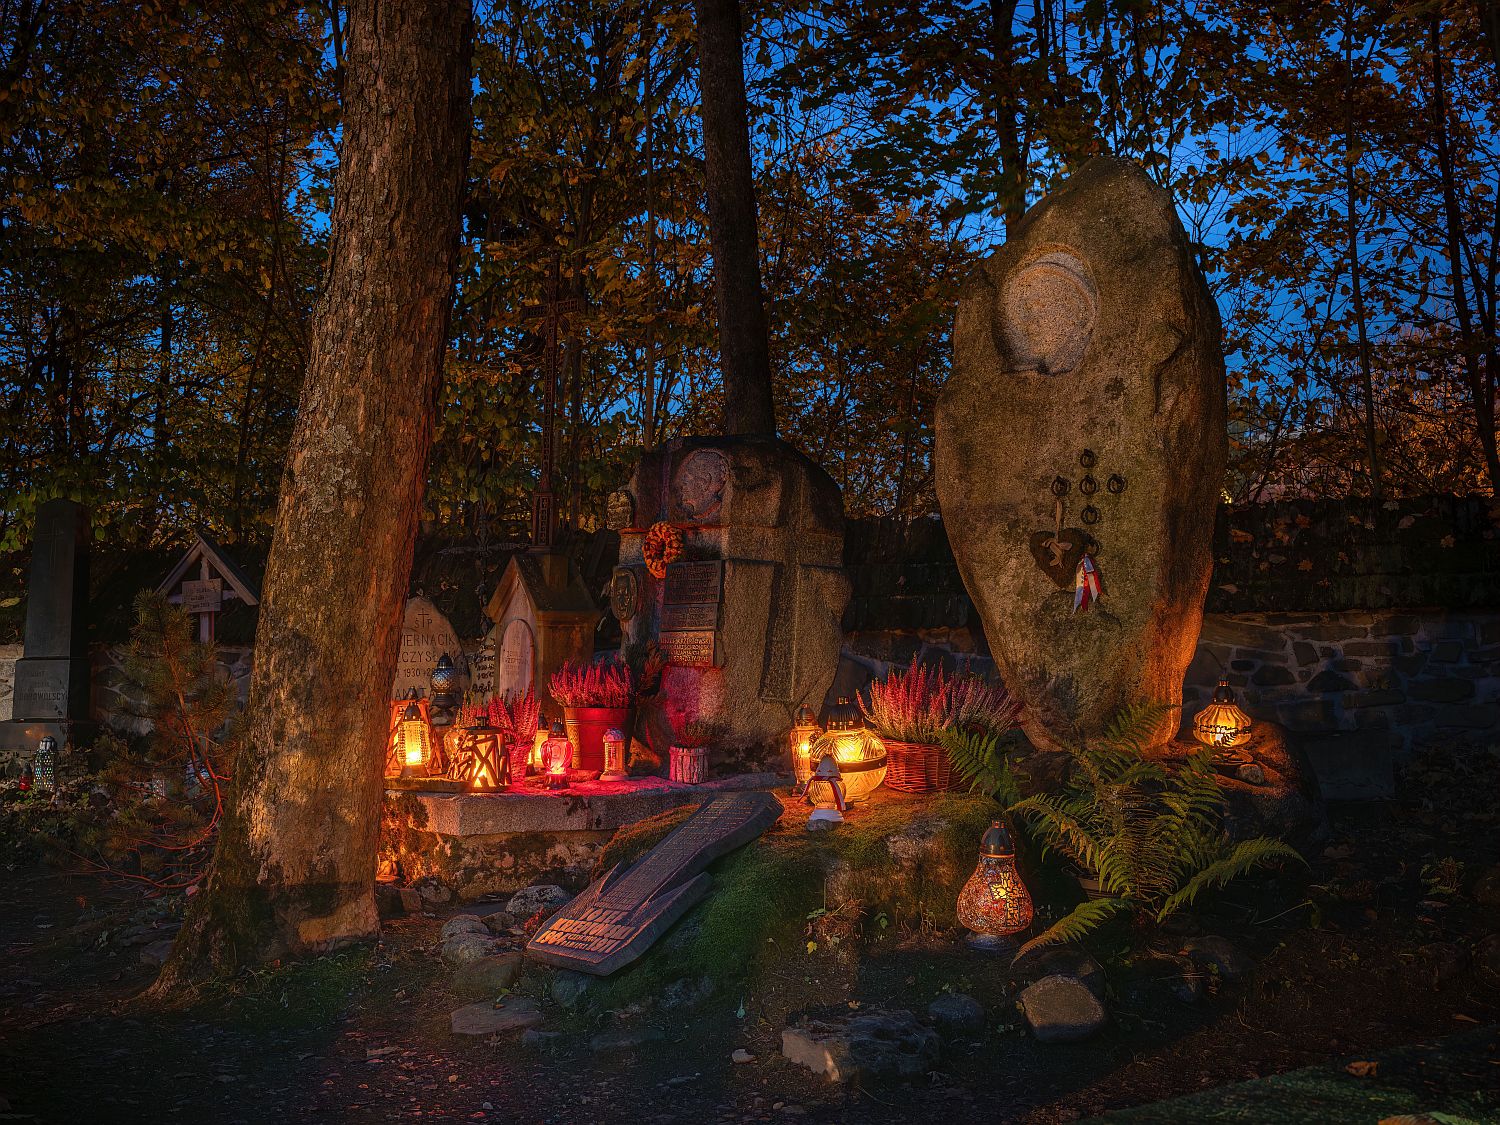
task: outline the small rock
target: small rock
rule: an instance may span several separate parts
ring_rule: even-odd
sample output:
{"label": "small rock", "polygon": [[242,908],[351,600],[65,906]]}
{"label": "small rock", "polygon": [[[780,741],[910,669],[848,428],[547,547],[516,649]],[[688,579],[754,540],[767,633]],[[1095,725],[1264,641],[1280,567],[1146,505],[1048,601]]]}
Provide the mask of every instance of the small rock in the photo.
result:
{"label": "small rock", "polygon": [[1255,961],[1241,951],[1225,938],[1213,935],[1206,935],[1190,939],[1184,943],[1183,952],[1197,965],[1203,968],[1211,968],[1222,980],[1233,981],[1251,972],[1255,967]]}
{"label": "small rock", "polygon": [[1474,887],[1473,895],[1477,903],[1484,906],[1495,908],[1500,908],[1500,865],[1492,867],[1479,878]]}
{"label": "small rock", "polygon": [[524,888],[511,897],[506,906],[506,911],[515,920],[526,920],[541,910],[546,918],[569,902],[573,896],[561,887],[548,884],[539,884]]}
{"label": "small rock", "polygon": [[665,1036],[661,1030],[649,1027],[637,1027],[633,1028],[618,1028],[604,1031],[597,1034],[590,1040],[590,1049],[596,1053],[616,1053],[633,1051],[648,1043],[662,1040]]}
{"label": "small rock", "polygon": [[1265,770],[1258,764],[1253,762],[1239,766],[1235,775],[1242,781],[1254,785],[1264,785],[1266,781]]}
{"label": "small rock", "polygon": [[377,882],[375,886],[375,897],[378,916],[382,919],[398,916],[406,912],[401,890],[392,883],[382,882]]}
{"label": "small rock", "polygon": [[755,1062],[755,1056],[747,1050],[742,1048],[734,1050],[730,1056],[732,1062],[736,1064],[747,1064]]}
{"label": "small rock", "polygon": [[782,1033],[782,1054],[790,1061],[837,1082],[849,1081],[857,1075],[857,1069],[850,1058],[848,1037],[843,1027],[813,1021],[805,1026],[785,1028]]}
{"label": "small rock", "polygon": [[422,904],[421,909],[429,909],[449,903],[453,897],[453,893],[451,889],[435,876],[425,876],[413,882],[412,886],[419,896]]}
{"label": "small rock", "polygon": [[496,939],[489,936],[470,933],[461,933],[450,938],[443,943],[440,956],[445,963],[456,966],[472,964],[499,952],[501,947]]}
{"label": "small rock", "polygon": [[455,989],[465,994],[494,996],[512,986],[522,971],[522,955],[518,952],[510,952],[483,958],[460,966],[454,972],[453,981]]}
{"label": "small rock", "polygon": [[564,1008],[571,1009],[580,1005],[585,995],[596,982],[596,978],[578,971],[562,969],[555,973],[551,984],[550,993],[554,1001]]}
{"label": "small rock", "polygon": [[949,1038],[979,1035],[983,1033],[985,1025],[985,1010],[977,1000],[965,994],[947,993],[938,997],[928,1005],[927,1014],[942,1035]]}
{"label": "small rock", "polygon": [[663,989],[657,1005],[664,1010],[672,1010],[694,1007],[710,998],[714,994],[715,987],[712,978],[704,976],[695,980],[683,978],[673,982]]}
{"label": "small rock", "polygon": [[456,1035],[485,1036],[499,1033],[525,1030],[543,1022],[544,1018],[534,1001],[527,998],[519,998],[499,1006],[489,1001],[472,1004],[453,1011],[450,1016],[451,1032]]}
{"label": "small rock", "polygon": [[548,1049],[556,1046],[562,1038],[562,1033],[553,1031],[541,1031],[534,1028],[529,1028],[522,1034],[520,1042],[524,1045],[538,1049]]}
{"label": "small rock", "polygon": [[1475,948],[1474,953],[1476,962],[1487,972],[1500,978],[1500,934],[1493,934],[1482,940]]}
{"label": "small rock", "polygon": [[140,949],[139,958],[141,964],[158,969],[164,964],[170,953],[174,942],[171,937],[146,944]]}
{"label": "small rock", "polygon": [[1067,976],[1076,978],[1086,985],[1101,1002],[1104,997],[1106,983],[1104,971],[1097,961],[1084,950],[1075,946],[1066,945],[1057,947],[1050,947],[1033,951],[1017,963],[1016,969],[1030,980],[1037,980],[1049,976]]}
{"label": "small rock", "polygon": [[1178,1001],[1188,1005],[1195,1005],[1201,1001],[1205,990],[1203,974],[1196,970],[1188,970],[1172,978],[1170,985],[1172,994]]}
{"label": "small rock", "polygon": [[402,887],[397,890],[403,911],[407,914],[415,915],[422,913],[425,908],[424,900],[418,890],[414,887]]}
{"label": "small rock", "polygon": [[1019,1000],[1027,1024],[1038,1041],[1048,1043],[1074,1042],[1088,1038],[1102,1028],[1107,1020],[1107,1015],[1100,1001],[1086,985],[1076,977],[1055,975],[1036,981],[1021,992]]}
{"label": "small rock", "polygon": [[441,930],[441,939],[445,941],[460,934],[476,934],[489,936],[489,931],[482,919],[472,914],[459,914],[445,922]]}
{"label": "small rock", "polygon": [[1461,946],[1450,942],[1434,942],[1420,948],[1417,953],[1431,974],[1432,983],[1436,987],[1441,987],[1461,975],[1470,965],[1470,953]]}
{"label": "small rock", "polygon": [[786,1058],[836,1082],[846,1082],[858,1076],[877,1078],[914,1078],[927,1074],[937,1063],[941,1044],[936,1032],[919,1024],[911,1012],[902,1010],[886,1012],[875,1010],[855,1014],[845,1021],[812,1021],[782,1030],[782,1053]]}

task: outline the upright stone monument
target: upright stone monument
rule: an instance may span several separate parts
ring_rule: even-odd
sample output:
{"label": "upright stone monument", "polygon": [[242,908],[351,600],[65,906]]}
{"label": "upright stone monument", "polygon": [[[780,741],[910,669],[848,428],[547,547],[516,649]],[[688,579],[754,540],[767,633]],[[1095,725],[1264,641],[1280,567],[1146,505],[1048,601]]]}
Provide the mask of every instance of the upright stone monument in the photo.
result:
{"label": "upright stone monument", "polygon": [[[954,331],[955,370],[937,405],[936,489],[950,541],[1006,685],[1025,704],[1024,729],[1042,747],[1096,733],[1125,705],[1143,700],[1179,704],[1184,673],[1194,653],[1211,566],[1211,536],[1226,460],[1225,386],[1219,317],[1169,196],[1132,162],[1100,156],[1031,210],[1008,239],[970,278],[960,296]],[[1157,739],[1164,744],[1181,719],[1177,715],[1163,722]]]}
{"label": "upright stone monument", "polygon": [[[851,590],[842,568],[844,521],[840,491],[827,473],[788,444],[770,438],[683,438],[644,455],[629,485],[610,499],[607,521],[621,534],[619,562],[611,584],[611,606],[622,627],[624,645],[656,640],[667,658],[661,705],[719,725],[725,733],[715,747],[740,751],[781,746],[799,704],[820,707],[836,670],[842,637],[841,618]],[[658,546],[681,541],[662,555]]]}
{"label": "upright stone monument", "polygon": [[0,724],[0,750],[7,758],[32,756],[42,736],[52,735],[60,747],[81,741],[90,722],[90,669],[87,639],[88,561],[90,526],[87,509],[74,501],[61,499],[45,502],[37,511],[28,591],[23,656],[16,663],[11,722]]}
{"label": "upright stone monument", "polygon": [[430,696],[432,674],[442,656],[446,653],[458,669],[457,690],[461,693],[468,685],[469,679],[462,647],[455,630],[447,618],[430,599],[423,596],[409,598],[405,606],[397,665],[391,691],[391,700],[406,699],[414,690],[421,699]]}

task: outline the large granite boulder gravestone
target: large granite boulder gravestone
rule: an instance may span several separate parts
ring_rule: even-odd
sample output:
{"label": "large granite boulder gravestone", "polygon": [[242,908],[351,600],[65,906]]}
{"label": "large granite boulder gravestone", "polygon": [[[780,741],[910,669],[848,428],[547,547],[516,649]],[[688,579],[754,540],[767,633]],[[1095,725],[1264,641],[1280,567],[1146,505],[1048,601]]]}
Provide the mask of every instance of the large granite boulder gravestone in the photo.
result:
{"label": "large granite boulder gravestone", "polygon": [[[851,590],[842,568],[844,520],[840,490],[827,473],[790,445],[771,438],[681,439],[644,455],[629,486],[611,497],[607,520],[621,535],[619,562],[610,585],[611,608],[622,624],[623,645],[655,640],[668,660],[660,697],[686,716],[716,724],[724,731],[713,752],[781,747],[799,704],[820,708],[836,671],[842,639],[841,618]],[[647,724],[662,729],[648,706]],[[655,549],[665,541],[672,545],[664,556]]]}
{"label": "large granite boulder gravestone", "polygon": [[[1194,653],[1211,566],[1211,535],[1226,459],[1225,386],[1219,317],[1168,194],[1126,160],[1100,156],[1035,206],[961,291],[954,331],[955,371],[937,404],[936,486],[948,535],[1006,685],[1025,704],[1024,729],[1033,742],[1044,747],[1098,732],[1126,704],[1143,701],[1179,704],[1185,670]],[[1164,720],[1157,740],[1165,743],[1178,726],[1176,716]]]}

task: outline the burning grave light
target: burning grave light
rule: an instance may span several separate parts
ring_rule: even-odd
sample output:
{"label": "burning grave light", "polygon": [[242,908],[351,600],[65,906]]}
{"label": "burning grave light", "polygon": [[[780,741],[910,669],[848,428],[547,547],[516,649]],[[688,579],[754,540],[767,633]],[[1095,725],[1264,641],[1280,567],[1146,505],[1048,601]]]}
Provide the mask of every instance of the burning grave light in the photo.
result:
{"label": "burning grave light", "polygon": [[831,709],[827,730],[812,742],[810,753],[813,763],[831,755],[836,761],[845,786],[847,802],[853,803],[866,799],[882,784],[886,775],[888,762],[886,750],[880,739],[864,725],[858,711],[847,698],[841,698],[835,708]]}
{"label": "burning grave light", "polygon": [[541,747],[541,756],[546,775],[547,788],[553,790],[568,788],[568,771],[572,758],[572,744],[565,734],[563,721],[554,718],[547,738]]}
{"label": "burning grave light", "polygon": [[1210,702],[1194,719],[1193,727],[1196,738],[1205,746],[1214,750],[1221,756],[1234,757],[1229,752],[1242,747],[1249,739],[1252,722],[1248,715],[1238,706],[1236,694],[1225,677],[1221,677]]}
{"label": "burning grave light", "polygon": [[797,711],[789,736],[791,758],[797,792],[804,792],[813,774],[812,746],[822,732],[815,714],[811,708],[804,704]]}
{"label": "burning grave light", "polygon": [[982,838],[979,864],[958,895],[956,911],[958,920],[972,931],[968,943],[974,948],[990,952],[1007,952],[1014,948],[1013,935],[1026,931],[1033,919],[1033,907],[1031,897],[1018,871],[1014,847],[1010,834],[1000,820],[995,820]]}
{"label": "burning grave light", "polygon": [[401,767],[399,777],[406,779],[428,776],[431,757],[431,732],[417,700],[412,700],[406,705],[396,729],[394,739],[394,757]]}
{"label": "burning grave light", "polygon": [[598,780],[612,782],[626,780],[625,750],[626,742],[625,735],[617,728],[611,728],[603,735],[604,768]]}

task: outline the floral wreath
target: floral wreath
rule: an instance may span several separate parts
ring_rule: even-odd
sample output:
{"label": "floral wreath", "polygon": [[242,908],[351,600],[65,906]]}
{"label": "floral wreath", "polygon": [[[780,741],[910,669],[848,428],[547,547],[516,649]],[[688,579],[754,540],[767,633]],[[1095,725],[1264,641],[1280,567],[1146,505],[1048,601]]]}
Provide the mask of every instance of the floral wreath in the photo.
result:
{"label": "floral wreath", "polygon": [[654,524],[647,533],[643,547],[643,555],[649,574],[658,579],[665,578],[668,564],[680,558],[683,553],[683,537],[681,531],[667,522],[662,521]]}

